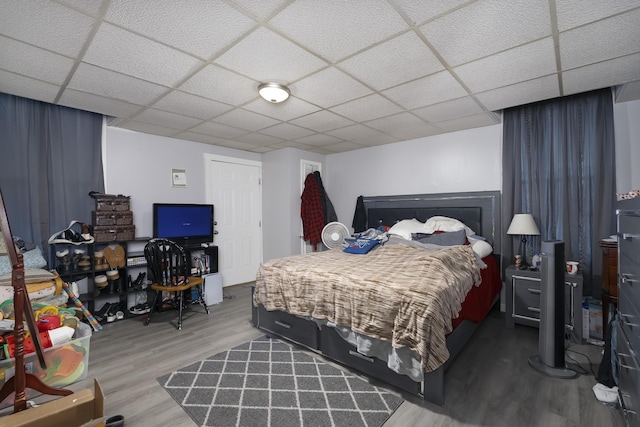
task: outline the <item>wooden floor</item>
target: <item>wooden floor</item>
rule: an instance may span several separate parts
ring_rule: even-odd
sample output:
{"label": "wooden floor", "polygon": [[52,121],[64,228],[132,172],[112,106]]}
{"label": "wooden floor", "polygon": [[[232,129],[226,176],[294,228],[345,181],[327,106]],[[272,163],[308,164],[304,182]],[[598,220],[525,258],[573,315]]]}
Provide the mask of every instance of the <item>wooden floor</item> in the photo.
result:
{"label": "wooden floor", "polygon": [[[445,388],[445,405],[440,407],[422,402],[405,401],[383,426],[574,426],[621,427],[625,425],[620,412],[598,402],[591,389],[596,382],[591,372],[573,380],[558,380],[541,375],[528,366],[527,358],[537,352],[537,329],[521,326],[511,330],[505,328],[501,313],[495,312],[484,322],[448,372]],[[263,335],[250,324],[250,286],[242,285],[225,289],[225,295],[233,297],[211,307],[209,317],[197,306],[187,315],[181,332],[167,323],[175,317],[175,311],[158,314],[147,327],[133,318],[106,325],[102,331],[94,333],[91,342],[88,378],[69,387],[73,390],[93,387],[93,378],[97,377],[104,390],[106,416],[123,415],[127,426],[191,426],[195,424],[157,382],[156,377]],[[571,348],[589,354],[595,372],[600,361],[600,348],[592,346],[577,346]],[[584,367],[589,368],[585,358],[575,354]]]}

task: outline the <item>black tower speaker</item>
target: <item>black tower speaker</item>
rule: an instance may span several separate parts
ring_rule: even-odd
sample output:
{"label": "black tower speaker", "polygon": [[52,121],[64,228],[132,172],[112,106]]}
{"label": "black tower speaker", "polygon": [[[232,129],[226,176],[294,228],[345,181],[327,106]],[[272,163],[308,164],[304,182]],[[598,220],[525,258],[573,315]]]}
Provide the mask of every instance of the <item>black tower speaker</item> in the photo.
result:
{"label": "black tower speaker", "polygon": [[528,361],[533,368],[551,377],[568,379],[577,377],[577,373],[565,367],[564,348],[564,321],[565,315],[564,311],[565,281],[564,242],[560,241],[543,241],[541,248],[541,288],[539,342],[539,355],[530,357]]}

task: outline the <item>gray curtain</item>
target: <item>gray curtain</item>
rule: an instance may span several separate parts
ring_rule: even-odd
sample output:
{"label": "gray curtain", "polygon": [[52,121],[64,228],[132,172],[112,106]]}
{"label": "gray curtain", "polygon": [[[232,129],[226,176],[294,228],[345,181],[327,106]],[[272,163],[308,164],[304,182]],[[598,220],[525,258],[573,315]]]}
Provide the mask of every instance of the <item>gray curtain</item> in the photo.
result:
{"label": "gray curtain", "polygon": [[520,238],[505,235],[514,213],[532,213],[542,235],[527,239],[527,260],[540,251],[541,240],[562,240],[565,244],[565,259],[579,261],[584,280],[584,294],[599,296],[602,270],[599,241],[615,232],[615,145],[612,95],[610,89],[605,89],[504,110],[503,125],[503,234],[507,239],[504,256],[510,261],[519,250]]}
{"label": "gray curtain", "polygon": [[6,94],[0,93],[0,184],[13,234],[41,247],[48,260],[48,239],[51,234],[67,227],[72,219],[91,224],[91,211],[95,208],[94,201],[87,195],[92,190],[104,192],[104,184],[101,147],[103,115],[50,104]]}

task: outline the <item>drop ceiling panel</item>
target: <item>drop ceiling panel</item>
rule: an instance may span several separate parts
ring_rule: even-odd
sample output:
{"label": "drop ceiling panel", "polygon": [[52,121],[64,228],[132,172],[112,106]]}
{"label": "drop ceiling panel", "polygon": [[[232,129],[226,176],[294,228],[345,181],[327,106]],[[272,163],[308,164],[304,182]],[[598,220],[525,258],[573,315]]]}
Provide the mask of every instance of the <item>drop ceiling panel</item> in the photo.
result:
{"label": "drop ceiling panel", "polygon": [[305,128],[288,123],[280,123],[280,124],[261,130],[260,133],[284,139],[288,140],[292,140],[306,136],[314,134],[315,132]]}
{"label": "drop ceiling panel", "polygon": [[97,17],[100,15],[101,11],[105,4],[105,3],[109,3],[109,0],[58,0],[58,2],[70,7],[70,8],[75,9],[93,17]]}
{"label": "drop ceiling panel", "polygon": [[219,138],[211,135],[207,135],[195,132],[189,131],[178,133],[173,136],[176,138],[194,141],[210,144],[219,145],[226,140],[222,139],[224,138]]}
{"label": "drop ceiling panel", "polygon": [[326,134],[316,134],[296,139],[295,141],[306,145],[313,146],[324,146],[336,143],[342,141],[342,139]]}
{"label": "drop ceiling panel", "polygon": [[551,26],[549,20],[549,5],[548,0],[490,0],[474,2],[469,5],[424,25],[420,29],[431,43],[441,54],[446,62],[451,66],[455,66],[468,62],[547,36],[551,35]]}
{"label": "drop ceiling panel", "polygon": [[247,131],[229,126],[219,123],[209,121],[201,124],[189,130],[199,133],[209,134],[217,136],[224,139],[232,139],[248,133]]}
{"label": "drop ceiling panel", "polygon": [[153,124],[149,123],[140,122],[133,120],[131,120],[119,126],[123,128],[139,132],[148,133],[156,135],[171,137],[177,133],[176,129],[171,128]]}
{"label": "drop ceiling panel", "polygon": [[190,78],[179,87],[180,90],[214,100],[232,105],[244,103],[256,97],[258,83],[253,80],[215,65],[208,65]]}
{"label": "drop ceiling panel", "polygon": [[587,7],[582,3],[577,3],[573,0],[555,0],[558,26],[559,31],[564,31],[623,12],[639,7],[638,0],[601,0],[589,2]]}
{"label": "drop ceiling panel", "polygon": [[352,140],[362,138],[369,138],[378,135],[380,132],[377,130],[370,127],[365,126],[361,124],[356,124],[349,126],[345,127],[326,132],[329,135],[334,136],[343,140]]}
{"label": "drop ceiling panel", "polygon": [[235,4],[247,11],[249,15],[253,16],[259,20],[264,20],[279,9],[283,8],[290,1],[286,0],[262,0],[258,1],[254,0],[233,0]]}
{"label": "drop ceiling panel", "polygon": [[199,57],[205,60],[218,53],[252,28],[256,22],[222,2],[211,2],[210,7],[199,7],[198,2],[189,2],[169,1],[161,2],[118,0],[112,0],[106,16],[106,20],[150,38]]}
{"label": "drop ceiling panel", "polygon": [[499,119],[487,113],[469,116],[437,123],[437,127],[446,131],[447,132],[452,132],[467,129],[492,125],[500,123]]}
{"label": "drop ceiling panel", "polygon": [[[195,72],[197,68],[203,66],[202,62],[195,58],[151,40],[121,29],[109,24],[102,24],[84,58],[85,62],[151,82],[168,86],[174,86],[187,75]],[[118,50],[113,48],[119,46]]]}
{"label": "drop ceiling panel", "polygon": [[[443,70],[444,66],[422,40],[412,31],[401,35],[352,57],[340,63],[339,67],[360,80],[377,90],[381,90]],[[376,69],[375,74],[370,71]]]}
{"label": "drop ceiling panel", "polygon": [[438,127],[429,124],[425,124],[420,126],[404,129],[397,130],[390,133],[393,137],[402,141],[410,140],[419,138],[438,134],[442,132]]}
{"label": "drop ceiling panel", "polygon": [[412,25],[417,25],[421,24],[425,21],[431,19],[452,10],[469,1],[467,0],[395,0],[394,2],[399,5],[410,20]]}
{"label": "drop ceiling panel", "polygon": [[268,146],[283,141],[283,139],[267,135],[256,133],[249,133],[233,139],[236,141],[238,141],[253,145],[260,146]]}
{"label": "drop ceiling panel", "polygon": [[357,122],[378,118],[401,112],[402,108],[385,98],[377,94],[373,94],[337,106],[330,109],[333,112],[348,118]]}
{"label": "drop ceiling panel", "polygon": [[64,56],[53,53],[15,40],[0,36],[0,69],[2,69],[47,82],[60,85],[64,82],[74,64],[74,61]]}
{"label": "drop ceiling panel", "polygon": [[243,108],[274,118],[284,121],[288,121],[318,111],[319,107],[292,96],[286,102],[278,104],[273,104],[261,98],[259,98],[243,106]]}
{"label": "drop ceiling panel", "polygon": [[633,82],[635,83],[630,83],[617,87],[616,94],[616,102],[625,102],[640,99],[640,82]]}
{"label": "drop ceiling panel", "polygon": [[[565,69],[570,69],[604,60],[610,59],[633,53],[640,52],[640,8],[628,13],[610,18],[577,28],[560,34],[560,52],[562,64]],[[611,32],[610,28],[616,28],[616,32]]]}
{"label": "drop ceiling panel", "polygon": [[[0,34],[73,58],[77,57],[90,33],[95,20],[90,17],[62,5],[49,1],[14,1],[0,1]],[[28,23],[24,20],[28,16]]]}
{"label": "drop ceiling panel", "polygon": [[166,92],[167,88],[122,74],[83,63],[78,66],[68,86],[69,88],[125,101],[133,104],[142,105],[148,105],[154,100]]}
{"label": "drop ceiling panel", "polygon": [[202,123],[202,120],[191,117],[154,109],[147,109],[135,116],[135,121],[161,126],[172,128],[178,130],[186,130],[198,124]]}
{"label": "drop ceiling panel", "polygon": [[355,150],[365,147],[359,144],[350,141],[346,141],[344,142],[340,142],[336,144],[332,144],[321,147],[334,153],[338,153],[343,152]]}
{"label": "drop ceiling panel", "polygon": [[279,121],[253,112],[241,109],[235,109],[215,118],[214,121],[250,131],[256,131],[279,123]]}
{"label": "drop ceiling panel", "polygon": [[88,108],[92,111],[98,112],[105,115],[114,117],[124,113],[128,116],[132,116],[137,112],[141,110],[141,106],[122,101],[71,89],[68,89],[64,91],[59,100],[59,104],[70,107],[80,109],[84,109]]}
{"label": "drop ceiling panel", "polygon": [[250,34],[231,49],[216,59],[216,63],[253,79],[258,82],[273,81],[280,83],[290,83],[327,65],[325,62],[286,39],[265,28],[259,28],[254,32]]}
{"label": "drop ceiling panel", "polygon": [[292,123],[319,132],[323,132],[354,124],[353,121],[337,115],[328,111],[323,110],[290,121]]}
{"label": "drop ceiling panel", "polygon": [[475,96],[488,110],[493,111],[553,98],[560,96],[560,92],[559,83],[557,75],[551,75],[512,85],[477,94]]}
{"label": "drop ceiling panel", "polygon": [[185,115],[195,117],[202,119],[209,119],[220,115],[231,110],[232,106],[191,94],[178,91],[172,91],[153,104],[153,107],[165,111],[179,111]]}
{"label": "drop ceiling panel", "polygon": [[637,79],[640,68],[640,53],[619,58],[563,72],[563,79],[564,89],[566,94],[574,94],[597,88],[613,86],[621,82],[630,82]]}
{"label": "drop ceiling panel", "polygon": [[452,75],[447,70],[415,81],[413,81],[381,92],[386,96],[400,105],[407,109],[413,109],[442,102],[448,100],[458,98],[467,95],[466,91]]}
{"label": "drop ceiling panel", "polygon": [[385,131],[391,133],[398,130],[421,126],[425,124],[423,120],[410,113],[403,112],[398,114],[378,119],[365,122],[366,125],[372,127],[381,131]]}
{"label": "drop ceiling panel", "polygon": [[313,104],[323,106],[326,108],[358,98],[371,93],[372,91],[351,77],[341,71],[334,68],[327,68],[299,82],[292,86],[292,93],[298,97]]}
{"label": "drop ceiling panel", "polygon": [[301,1],[293,2],[280,13],[269,21],[270,25],[290,38],[296,40],[304,46],[332,62],[337,61],[362,49],[408,28],[407,24],[388,2],[381,0],[325,0],[321,1]]}
{"label": "drop ceiling panel", "polygon": [[454,118],[457,118],[480,113],[483,111],[481,106],[472,98],[468,96],[429,106],[411,111],[416,115],[429,122],[437,122]]}
{"label": "drop ceiling panel", "polygon": [[353,142],[359,146],[364,147],[368,147],[382,145],[391,143],[398,140],[393,136],[379,132],[379,133],[367,136],[363,135],[350,141]]}
{"label": "drop ceiling panel", "polygon": [[555,73],[557,71],[554,53],[554,47],[552,38],[548,37],[541,40],[527,44],[457,67],[453,70],[473,93],[484,91]]}
{"label": "drop ceiling panel", "polygon": [[0,70],[0,92],[2,92],[45,102],[53,103],[59,90],[58,86],[12,73]]}

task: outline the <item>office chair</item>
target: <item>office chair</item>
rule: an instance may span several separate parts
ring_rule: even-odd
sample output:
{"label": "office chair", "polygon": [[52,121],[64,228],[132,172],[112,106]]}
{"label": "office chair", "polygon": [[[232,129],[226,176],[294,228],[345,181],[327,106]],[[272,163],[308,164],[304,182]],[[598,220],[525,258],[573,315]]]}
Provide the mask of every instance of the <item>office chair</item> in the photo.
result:
{"label": "office chair", "polygon": [[166,239],[152,239],[145,245],[144,253],[152,283],[151,288],[155,292],[151,309],[144,323],[145,327],[150,323],[152,314],[156,307],[158,298],[162,298],[162,292],[168,292],[174,294],[173,306],[177,306],[179,311],[177,329],[181,331],[185,302],[184,293],[194,288],[197,290],[197,300],[191,300],[191,304],[201,304],[209,315],[209,310],[204,300],[202,290],[203,279],[199,277],[190,277],[187,270],[188,266],[184,249],[174,242]]}

